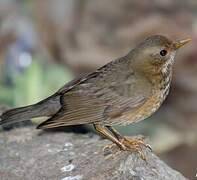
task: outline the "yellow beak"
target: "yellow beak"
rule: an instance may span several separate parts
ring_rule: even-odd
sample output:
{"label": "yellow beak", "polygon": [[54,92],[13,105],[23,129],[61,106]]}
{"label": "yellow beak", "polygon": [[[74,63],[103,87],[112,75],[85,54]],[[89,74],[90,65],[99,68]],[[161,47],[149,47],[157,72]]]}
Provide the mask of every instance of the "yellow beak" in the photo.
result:
{"label": "yellow beak", "polygon": [[191,38],[187,38],[187,39],[176,41],[173,45],[175,50],[177,50],[178,49],[186,44],[191,41]]}

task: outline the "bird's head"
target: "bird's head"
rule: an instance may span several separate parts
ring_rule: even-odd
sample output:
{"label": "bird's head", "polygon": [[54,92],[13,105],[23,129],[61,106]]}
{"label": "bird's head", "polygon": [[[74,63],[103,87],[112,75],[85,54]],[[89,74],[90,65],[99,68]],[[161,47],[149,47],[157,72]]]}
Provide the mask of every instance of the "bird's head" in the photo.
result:
{"label": "bird's head", "polygon": [[155,35],[149,37],[143,41],[134,49],[132,53],[134,57],[133,64],[137,70],[138,70],[144,73],[151,74],[156,74],[161,71],[168,66],[169,69],[172,65],[173,65],[176,52],[178,49],[188,43],[192,39],[186,39],[178,41],[173,41],[169,39],[164,36],[159,35]]}

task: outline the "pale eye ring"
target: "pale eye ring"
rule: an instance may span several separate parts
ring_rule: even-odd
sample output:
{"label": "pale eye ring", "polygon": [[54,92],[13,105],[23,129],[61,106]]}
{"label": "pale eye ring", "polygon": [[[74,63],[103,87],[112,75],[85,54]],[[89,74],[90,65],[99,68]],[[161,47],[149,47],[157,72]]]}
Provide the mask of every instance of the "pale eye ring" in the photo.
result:
{"label": "pale eye ring", "polygon": [[166,56],[167,54],[167,50],[164,49],[160,51],[160,55],[162,56]]}

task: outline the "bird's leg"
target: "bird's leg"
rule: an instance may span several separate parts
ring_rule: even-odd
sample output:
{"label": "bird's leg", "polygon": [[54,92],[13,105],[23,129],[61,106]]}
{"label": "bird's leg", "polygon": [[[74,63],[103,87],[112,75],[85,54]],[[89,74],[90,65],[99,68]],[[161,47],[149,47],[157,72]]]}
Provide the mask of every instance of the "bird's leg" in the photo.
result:
{"label": "bird's leg", "polygon": [[123,138],[123,136],[114,128],[110,126],[107,126],[107,127],[118,140],[124,139]]}
{"label": "bird's leg", "polygon": [[113,133],[111,134],[106,127],[100,124],[94,124],[94,127],[97,132],[105,138],[108,139],[114,143],[122,150],[126,150],[126,147],[121,143],[122,142],[118,140],[113,134]]}
{"label": "bird's leg", "polygon": [[145,156],[142,151],[142,146],[149,147],[147,148],[151,149],[150,145],[145,144],[142,138],[140,139],[135,139],[127,137],[122,136],[117,130],[110,126],[107,126],[107,127],[118,140],[126,147],[126,151],[130,151],[134,152],[132,151],[139,153],[141,158],[145,160]]}

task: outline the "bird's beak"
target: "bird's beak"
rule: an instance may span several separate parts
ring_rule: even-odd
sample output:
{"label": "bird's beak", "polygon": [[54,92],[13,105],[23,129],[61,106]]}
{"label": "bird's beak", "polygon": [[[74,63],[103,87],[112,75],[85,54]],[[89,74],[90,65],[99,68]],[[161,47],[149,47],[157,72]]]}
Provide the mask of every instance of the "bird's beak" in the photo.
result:
{"label": "bird's beak", "polygon": [[187,38],[187,39],[176,41],[173,45],[175,50],[177,50],[178,49],[186,44],[191,41],[191,38]]}

